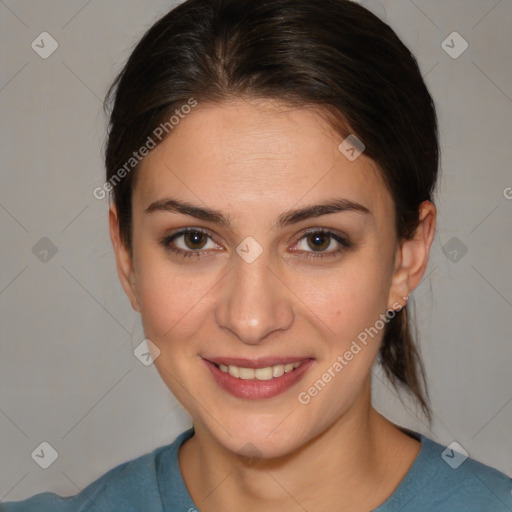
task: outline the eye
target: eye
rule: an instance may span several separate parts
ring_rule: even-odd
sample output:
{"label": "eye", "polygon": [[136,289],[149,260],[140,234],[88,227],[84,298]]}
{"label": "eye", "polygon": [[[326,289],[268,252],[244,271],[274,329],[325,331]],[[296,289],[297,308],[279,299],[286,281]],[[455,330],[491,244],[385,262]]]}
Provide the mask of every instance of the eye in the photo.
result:
{"label": "eye", "polygon": [[[162,238],[160,242],[167,250],[181,257],[189,257],[198,258],[204,256],[212,250],[218,249],[219,245],[214,242],[212,236],[207,232],[198,228],[185,228]],[[346,238],[335,232],[321,229],[315,229],[302,236],[298,241],[292,251],[306,253],[304,257],[317,260],[321,258],[331,257],[335,257],[353,245]]]}
{"label": "eye", "polygon": [[205,252],[219,247],[213,240],[211,236],[206,231],[196,228],[186,228],[167,236],[163,237],[160,242],[166,249],[183,257],[200,257]]}
{"label": "eye", "polygon": [[305,257],[314,259],[317,258],[334,257],[336,256],[345,250],[352,247],[352,244],[344,237],[337,233],[326,230],[317,229],[307,233],[299,239],[293,251],[303,251],[309,254]]}

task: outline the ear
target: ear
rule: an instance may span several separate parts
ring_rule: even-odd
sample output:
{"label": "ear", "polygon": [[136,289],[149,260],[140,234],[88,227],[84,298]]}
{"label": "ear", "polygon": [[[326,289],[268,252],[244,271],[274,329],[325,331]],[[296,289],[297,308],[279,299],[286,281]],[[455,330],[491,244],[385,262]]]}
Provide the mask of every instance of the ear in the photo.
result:
{"label": "ear", "polygon": [[140,309],[138,302],[134,267],[131,255],[129,250],[124,244],[121,239],[119,227],[119,219],[115,205],[111,205],[109,212],[109,217],[110,235],[114,250],[116,259],[117,272],[123,288],[129,299],[133,309],[139,313]]}
{"label": "ear", "polygon": [[412,239],[403,241],[397,250],[395,258],[395,267],[388,302],[388,309],[393,310],[401,309],[407,302],[409,295],[419,284],[426,270],[431,246],[434,238],[435,232],[437,212],[433,203],[429,201],[423,201],[419,207],[419,224]]}

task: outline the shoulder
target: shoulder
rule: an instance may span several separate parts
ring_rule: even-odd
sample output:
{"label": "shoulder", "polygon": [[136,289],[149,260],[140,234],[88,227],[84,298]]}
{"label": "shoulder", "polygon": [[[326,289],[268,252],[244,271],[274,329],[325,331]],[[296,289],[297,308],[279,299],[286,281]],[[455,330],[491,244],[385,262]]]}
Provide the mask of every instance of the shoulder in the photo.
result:
{"label": "shoulder", "polygon": [[437,512],[458,512],[462,510],[466,512],[512,512],[512,479],[503,473],[472,458],[468,457],[460,445],[452,444],[445,446],[421,434],[417,434],[423,445],[418,456],[406,477],[396,491],[403,502],[408,501],[407,510]]}
{"label": "shoulder", "polygon": [[160,492],[159,479],[163,470],[162,465],[164,460],[172,460],[174,454],[190,432],[186,431],[179,435],[174,442],[157,448],[151,452],[130,460],[115,467],[90,484],[79,493],[69,497],[62,497],[54,493],[47,492],[38,494],[24,501],[0,503],[0,512],[96,512],[100,510],[104,512],[133,512],[143,510],[147,512],[163,512],[162,500]]}

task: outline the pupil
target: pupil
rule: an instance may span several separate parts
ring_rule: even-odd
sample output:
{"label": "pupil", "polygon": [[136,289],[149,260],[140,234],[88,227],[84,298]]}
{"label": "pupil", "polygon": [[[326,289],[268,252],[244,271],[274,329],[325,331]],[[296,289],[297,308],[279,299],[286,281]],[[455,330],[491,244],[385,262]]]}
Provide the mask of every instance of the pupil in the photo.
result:
{"label": "pupil", "polygon": [[320,249],[326,249],[329,245],[329,241],[330,243],[329,237],[324,234],[320,233],[319,234],[315,234],[311,235],[308,237],[308,241],[312,241],[314,245],[312,247],[310,243],[310,247],[316,250]]}
{"label": "pupil", "polygon": [[[187,233],[185,239],[186,243],[189,248],[195,248],[193,249],[202,248],[205,244],[204,236],[202,233],[194,232],[192,233]],[[199,245],[199,247],[196,246]]]}

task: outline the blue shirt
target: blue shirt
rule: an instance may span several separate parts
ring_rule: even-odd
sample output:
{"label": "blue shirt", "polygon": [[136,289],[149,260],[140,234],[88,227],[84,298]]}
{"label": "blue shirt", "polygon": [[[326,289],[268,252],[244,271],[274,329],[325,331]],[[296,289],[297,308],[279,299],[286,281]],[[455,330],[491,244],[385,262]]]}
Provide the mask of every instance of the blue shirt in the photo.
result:
{"label": "blue shirt", "polygon": [[[200,507],[192,501],[181,474],[178,462],[178,448],[195,433],[192,427],[179,435],[173,443],[157,448],[152,452],[124,463],[112,469],[74,496],[64,498],[49,492],[38,494],[26,500],[0,504],[0,512],[198,512]],[[373,512],[512,512],[512,479],[502,473],[471,458],[467,458],[459,465],[462,460],[458,454],[419,433],[407,431],[421,442],[421,449],[409,470],[391,496]]]}

